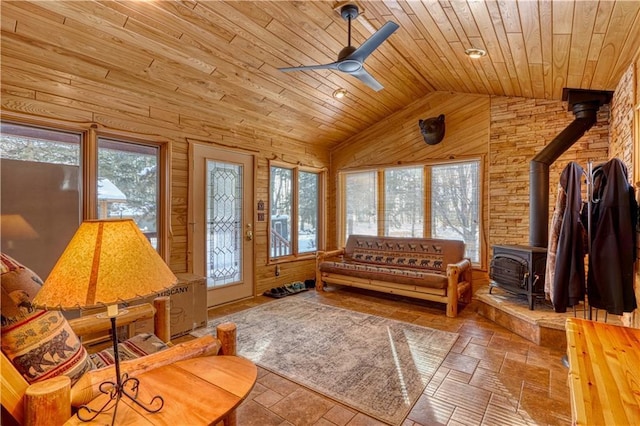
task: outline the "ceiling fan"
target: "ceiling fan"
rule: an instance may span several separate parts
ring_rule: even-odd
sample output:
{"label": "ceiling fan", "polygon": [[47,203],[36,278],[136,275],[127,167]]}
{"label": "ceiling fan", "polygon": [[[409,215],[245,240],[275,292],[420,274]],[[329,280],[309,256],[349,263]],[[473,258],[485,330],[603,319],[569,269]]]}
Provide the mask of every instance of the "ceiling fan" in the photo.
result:
{"label": "ceiling fan", "polygon": [[376,91],[380,91],[383,87],[375,78],[364,69],[364,62],[369,55],[374,51],[392,34],[399,28],[399,25],[392,21],[387,22],[369,38],[357,48],[351,45],[351,21],[359,16],[359,11],[357,6],[352,4],[346,4],[340,9],[340,13],[343,19],[348,20],[348,45],[341,50],[336,61],[328,64],[280,68],[278,69],[284,72],[327,69],[340,71],[351,75],[357,78]]}

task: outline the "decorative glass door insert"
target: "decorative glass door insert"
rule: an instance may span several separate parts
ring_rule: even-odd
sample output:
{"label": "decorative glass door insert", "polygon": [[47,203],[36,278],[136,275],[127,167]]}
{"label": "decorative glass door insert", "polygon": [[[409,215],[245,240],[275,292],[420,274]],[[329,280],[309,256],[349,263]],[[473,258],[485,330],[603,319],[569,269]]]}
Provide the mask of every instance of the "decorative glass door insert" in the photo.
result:
{"label": "decorative glass door insert", "polygon": [[206,242],[208,283],[211,288],[237,282],[242,280],[242,260],[241,251],[243,231],[242,226],[243,209],[242,196],[243,192],[242,177],[243,173],[242,166],[213,160],[207,160],[207,171]]}

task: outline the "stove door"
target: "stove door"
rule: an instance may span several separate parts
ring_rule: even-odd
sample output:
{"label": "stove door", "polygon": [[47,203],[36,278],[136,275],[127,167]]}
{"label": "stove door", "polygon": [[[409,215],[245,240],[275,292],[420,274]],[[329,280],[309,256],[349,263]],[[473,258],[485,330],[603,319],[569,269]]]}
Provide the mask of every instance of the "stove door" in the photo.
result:
{"label": "stove door", "polygon": [[491,261],[489,275],[491,279],[503,287],[510,287],[525,290],[527,290],[527,286],[529,274],[529,270],[527,262],[520,257],[507,254],[496,254]]}

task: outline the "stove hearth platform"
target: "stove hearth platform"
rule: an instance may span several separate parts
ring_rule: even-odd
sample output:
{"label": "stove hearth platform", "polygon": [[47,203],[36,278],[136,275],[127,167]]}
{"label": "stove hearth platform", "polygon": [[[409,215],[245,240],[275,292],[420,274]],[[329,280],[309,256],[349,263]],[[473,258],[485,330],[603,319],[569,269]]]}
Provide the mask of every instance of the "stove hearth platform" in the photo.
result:
{"label": "stove hearth platform", "polygon": [[[580,318],[588,317],[588,312],[584,312],[584,304],[577,305],[574,313],[573,308],[569,308],[566,313],[556,313],[549,301],[536,300],[535,310],[530,310],[528,298],[524,295],[517,295],[499,288],[493,288],[491,295],[487,284],[476,291],[473,298],[477,302],[472,305],[479,314],[528,340],[541,346],[560,349],[566,348],[566,336],[565,327],[566,319],[575,317]],[[621,325],[620,317],[615,315],[607,315],[607,323]],[[604,311],[599,311],[597,318],[595,308],[592,312],[592,319],[604,322]]]}

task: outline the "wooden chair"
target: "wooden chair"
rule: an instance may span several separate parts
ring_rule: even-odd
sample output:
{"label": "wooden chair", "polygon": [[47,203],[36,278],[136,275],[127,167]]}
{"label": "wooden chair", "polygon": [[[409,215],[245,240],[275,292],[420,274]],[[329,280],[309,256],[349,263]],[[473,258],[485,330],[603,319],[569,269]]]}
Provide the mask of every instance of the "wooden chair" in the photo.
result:
{"label": "wooden chair", "polygon": [[[71,417],[72,408],[85,404],[99,395],[99,384],[106,380],[113,380],[115,376],[115,366],[110,366],[87,372],[71,387],[69,378],[65,376],[56,377],[29,385],[4,354],[0,354],[1,385],[0,394],[1,403],[4,410],[17,424],[34,425],[48,425],[61,424]],[[172,346],[165,350],[136,359],[120,362],[121,375],[125,373],[133,377],[146,371],[184,359],[200,356],[213,355],[236,355],[236,324],[226,323],[217,327],[217,339],[210,335]],[[160,297],[155,300],[153,306],[148,303],[127,308],[129,312],[117,318],[118,326],[127,325],[139,320],[154,318],[154,329],[157,336],[165,342],[170,343],[169,316],[169,297]],[[88,316],[68,321],[72,328],[79,336],[93,334],[107,330],[111,327],[109,319]]]}

